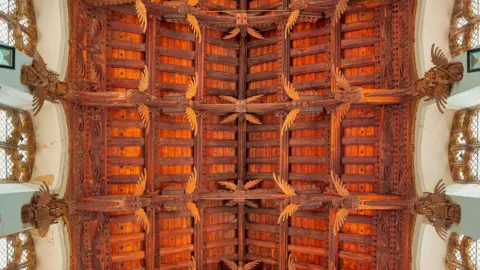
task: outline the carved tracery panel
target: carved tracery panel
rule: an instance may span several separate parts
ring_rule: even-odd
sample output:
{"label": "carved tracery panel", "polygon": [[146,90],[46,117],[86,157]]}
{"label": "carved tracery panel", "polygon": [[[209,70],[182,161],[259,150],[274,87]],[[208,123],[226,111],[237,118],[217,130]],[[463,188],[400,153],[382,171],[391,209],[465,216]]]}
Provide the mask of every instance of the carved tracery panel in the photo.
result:
{"label": "carved tracery panel", "polygon": [[453,12],[450,24],[450,35],[449,33],[450,50],[452,55],[457,55],[470,49],[480,46],[480,2],[477,0],[456,0],[454,6]]}
{"label": "carved tracery panel", "polygon": [[17,181],[26,182],[30,180],[35,158],[35,136],[31,116],[29,112],[8,107],[0,104],[0,181]]}
{"label": "carved tracery panel", "polygon": [[480,181],[480,149],[479,145],[480,139],[480,109],[467,109],[456,112],[452,126],[450,138],[449,153],[449,160],[453,179],[457,182],[465,183],[464,182]]}
{"label": "carved tracery panel", "polygon": [[37,35],[35,15],[33,1],[29,0],[22,1],[18,0],[2,0],[0,3],[0,41],[14,47],[28,55],[33,56],[36,47],[37,39]]}

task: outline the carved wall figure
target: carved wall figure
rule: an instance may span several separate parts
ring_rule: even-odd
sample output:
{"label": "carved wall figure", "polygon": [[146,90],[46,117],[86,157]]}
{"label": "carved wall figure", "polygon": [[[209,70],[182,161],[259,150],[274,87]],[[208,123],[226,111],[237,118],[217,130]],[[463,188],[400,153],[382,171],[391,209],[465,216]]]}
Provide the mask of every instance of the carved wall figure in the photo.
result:
{"label": "carved wall figure", "polygon": [[48,70],[45,62],[41,56],[36,52],[31,66],[23,66],[21,70],[21,80],[22,84],[26,85],[34,95],[33,104],[34,116],[37,115],[42,108],[46,98],[52,101],[67,97],[68,93],[68,83],[60,81],[58,78],[58,74]]}
{"label": "carved wall figure", "polygon": [[463,63],[457,62],[452,63],[448,61],[443,51],[433,44],[431,50],[431,56],[434,67],[426,72],[423,79],[418,80],[415,85],[415,88],[410,90],[414,95],[427,96],[429,100],[434,98],[441,114],[446,107],[447,99],[450,94],[451,88],[454,83],[462,80],[464,71]]}

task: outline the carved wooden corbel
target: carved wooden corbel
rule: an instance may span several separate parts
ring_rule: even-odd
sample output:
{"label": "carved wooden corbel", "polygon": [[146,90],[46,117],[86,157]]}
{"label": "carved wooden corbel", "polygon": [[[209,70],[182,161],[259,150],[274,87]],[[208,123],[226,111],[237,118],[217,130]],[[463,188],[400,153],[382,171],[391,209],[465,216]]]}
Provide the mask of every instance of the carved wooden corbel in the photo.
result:
{"label": "carved wooden corbel", "polygon": [[431,50],[431,54],[432,62],[435,66],[426,72],[423,79],[419,79],[415,84],[409,87],[409,93],[413,95],[422,97],[427,96],[428,100],[435,99],[438,110],[442,113],[446,107],[447,99],[450,94],[451,88],[454,83],[462,80],[463,78],[464,68],[462,62],[449,62],[442,50],[433,44]]}

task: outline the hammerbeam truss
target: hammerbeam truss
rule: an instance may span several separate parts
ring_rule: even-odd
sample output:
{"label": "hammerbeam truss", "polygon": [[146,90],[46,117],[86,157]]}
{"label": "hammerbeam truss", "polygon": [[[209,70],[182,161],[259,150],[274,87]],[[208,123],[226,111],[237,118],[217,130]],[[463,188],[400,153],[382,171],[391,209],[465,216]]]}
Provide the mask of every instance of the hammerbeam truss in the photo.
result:
{"label": "hammerbeam truss", "polygon": [[[284,24],[290,13],[276,10],[288,10],[289,1],[272,2],[252,1],[200,1],[196,15],[200,22],[202,42],[198,42],[183,14],[167,5],[145,2],[149,15],[146,33],[139,25],[133,5],[108,5],[99,7],[75,1],[70,8],[74,26],[70,70],[73,82],[79,89],[71,106],[76,149],[84,149],[73,156],[79,165],[74,174],[76,181],[69,194],[74,198],[102,195],[131,195],[141,172],[148,170],[147,193],[174,194],[182,191],[194,167],[199,175],[197,192],[220,195],[227,191],[217,182],[228,181],[236,184],[240,190],[250,180],[263,179],[260,187],[267,192],[277,188],[271,174],[276,173],[298,190],[317,188],[323,191],[331,185],[326,177],[330,170],[339,175],[350,191],[361,194],[393,194],[408,197],[411,159],[409,155],[411,104],[404,100],[402,91],[383,91],[378,97],[353,106],[338,126],[335,108],[343,102],[334,98],[339,90],[331,73],[331,65],[339,67],[353,86],[377,89],[403,89],[412,79],[409,73],[413,13],[411,1],[353,1],[339,23],[332,27],[331,19],[337,1],[318,1],[310,3],[286,39]],[[256,200],[257,208],[243,204],[229,205],[227,201],[204,200],[198,203],[201,219],[196,224],[187,209],[149,206],[146,210],[151,226],[149,233],[143,230],[132,213],[90,214],[72,217],[74,269],[188,269],[194,259],[198,269],[221,269],[221,259],[246,262],[260,260],[262,269],[286,269],[289,255],[295,257],[298,269],[375,269],[387,265],[393,269],[408,269],[408,245],[403,245],[402,238],[410,233],[409,217],[397,210],[360,210],[347,218],[345,225],[337,235],[333,234],[335,209],[327,206],[301,209],[290,219],[276,223],[283,206],[276,200]],[[239,36],[231,41],[222,39],[230,29],[223,25],[235,23],[224,13],[204,12],[236,9],[253,11],[248,23],[256,23],[265,40]],[[292,82],[309,107],[296,120],[290,130],[282,136],[279,132],[288,112],[294,105],[285,93],[281,84],[282,75]],[[184,94],[191,79],[196,73],[199,85],[193,106],[198,113],[198,133],[194,136],[176,96]],[[131,102],[127,94],[136,89],[145,65],[149,71],[149,86],[144,95]],[[227,114],[244,110],[254,113],[263,124],[259,125],[248,123],[242,114],[233,122],[220,124]],[[220,95],[233,96],[241,100],[260,94],[265,96],[246,108],[221,101]],[[136,108],[140,102],[150,107],[150,124],[147,130]],[[97,125],[101,125],[101,132],[94,131]]]}

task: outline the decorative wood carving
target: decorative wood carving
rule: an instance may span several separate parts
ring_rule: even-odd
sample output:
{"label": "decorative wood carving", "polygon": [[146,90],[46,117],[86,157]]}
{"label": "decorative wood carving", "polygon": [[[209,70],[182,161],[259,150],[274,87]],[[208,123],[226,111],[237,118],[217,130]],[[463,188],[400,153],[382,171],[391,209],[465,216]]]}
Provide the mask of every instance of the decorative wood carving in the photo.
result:
{"label": "decorative wood carving", "polygon": [[21,70],[21,80],[22,84],[26,85],[34,95],[33,104],[34,115],[37,115],[42,108],[45,101],[47,99],[54,101],[64,98],[68,95],[68,84],[59,80],[58,75],[48,70],[46,64],[41,56],[36,52],[31,66],[23,66]]}
{"label": "decorative wood carving", "polygon": [[450,94],[451,88],[454,83],[462,80],[464,71],[463,63],[459,62],[454,62],[452,63],[448,61],[443,51],[433,44],[431,50],[431,56],[434,67],[429,70],[425,73],[424,78],[417,81],[414,87],[410,90],[413,95],[426,96],[430,99],[435,99],[438,110],[442,113],[446,107],[447,99]]}
{"label": "decorative wood carving", "polygon": [[31,223],[38,231],[39,235],[44,236],[48,233],[50,225],[56,223],[58,219],[63,217],[69,214],[69,207],[68,202],[64,199],[58,199],[56,194],[51,194],[48,186],[44,181],[40,188],[40,191],[34,194],[30,204],[23,205],[21,211],[22,223]]}
{"label": "decorative wood carving", "polygon": [[[72,35],[71,54],[72,82],[76,89],[68,94],[74,106],[73,162],[80,165],[72,173],[75,184],[83,187],[81,192],[73,187],[71,192],[78,209],[96,207],[121,210],[115,212],[77,211],[78,215],[70,217],[75,234],[72,255],[72,269],[139,267],[168,269],[193,268],[216,267],[224,258],[237,263],[259,260],[268,268],[288,269],[294,255],[296,268],[323,268],[407,269],[409,242],[400,235],[408,235],[410,228],[404,213],[413,203],[408,192],[411,181],[400,176],[410,177],[411,113],[414,107],[401,88],[411,84],[411,48],[413,31],[407,26],[414,16],[412,1],[350,1],[345,18],[334,23],[334,10],[339,1],[276,3],[265,5],[241,0],[239,5],[190,1],[143,2],[149,18],[146,36],[138,23],[134,1],[88,1],[72,2]],[[113,206],[119,202],[133,212],[141,205],[150,224],[150,233],[125,233],[126,226],[135,226],[136,217]],[[343,198],[337,191],[325,189],[324,170],[333,170],[354,192]],[[262,40],[248,39],[238,33],[239,39],[222,40],[226,33],[237,26],[250,26],[267,38]],[[145,168],[148,173],[148,192],[132,195],[131,186]],[[342,69],[351,87],[340,92],[329,63]],[[295,194],[288,194],[271,189],[274,185],[272,172],[278,173]],[[75,224],[85,224],[94,231],[94,220],[102,218],[102,234],[88,236]],[[194,165],[199,176],[192,190],[180,190]],[[143,132],[137,132],[145,127],[136,110],[142,103],[148,110],[150,126]],[[347,234],[334,219],[342,211],[350,215],[339,215],[341,221],[360,225]],[[171,248],[162,238],[166,237],[177,240],[186,236],[194,242]],[[141,248],[133,252],[118,253],[119,242]],[[263,188],[248,189],[251,179],[264,178]],[[96,45],[92,33],[105,34],[105,44]],[[304,227],[304,223],[328,227],[327,233]],[[218,182],[228,182],[234,190],[229,192],[218,187]],[[248,98],[260,94],[266,95],[261,102],[247,102]],[[218,102],[219,95],[234,96],[231,103]],[[254,115],[263,125],[248,124],[248,115]],[[280,225],[271,225],[266,221],[284,215]],[[388,28],[386,14],[391,14],[391,35],[384,33]],[[311,238],[318,240],[312,247],[299,244]],[[291,113],[296,111],[296,120],[285,121],[287,111]],[[193,34],[188,27],[193,17],[198,25]],[[364,38],[344,38],[352,33],[367,34]],[[285,122],[289,122],[288,133],[278,134]],[[292,28],[286,24],[293,13],[296,26]],[[188,109],[192,125],[181,118]],[[347,243],[357,252],[345,250],[340,241]],[[355,21],[358,12],[364,13],[366,20]],[[100,15],[101,29],[96,28],[95,15]],[[372,226],[371,232],[358,233],[366,226]],[[123,58],[116,56],[116,51],[125,50]],[[366,57],[356,56],[356,51],[365,51]],[[298,97],[284,89],[287,84]],[[193,139],[189,131],[192,127],[197,135]],[[95,70],[91,67],[94,62],[101,63]],[[356,86],[374,85],[375,89]],[[324,110],[334,113],[331,119]],[[363,211],[365,215],[355,215],[356,211]]]}
{"label": "decorative wood carving", "polygon": [[414,202],[413,209],[416,214],[420,214],[426,217],[429,223],[434,226],[437,233],[443,240],[446,240],[448,230],[451,226],[451,225],[460,223],[461,217],[461,213],[460,206],[452,202],[450,198],[446,194],[445,185],[443,184],[443,180],[440,180],[435,187],[433,193],[427,192],[425,196]]}

